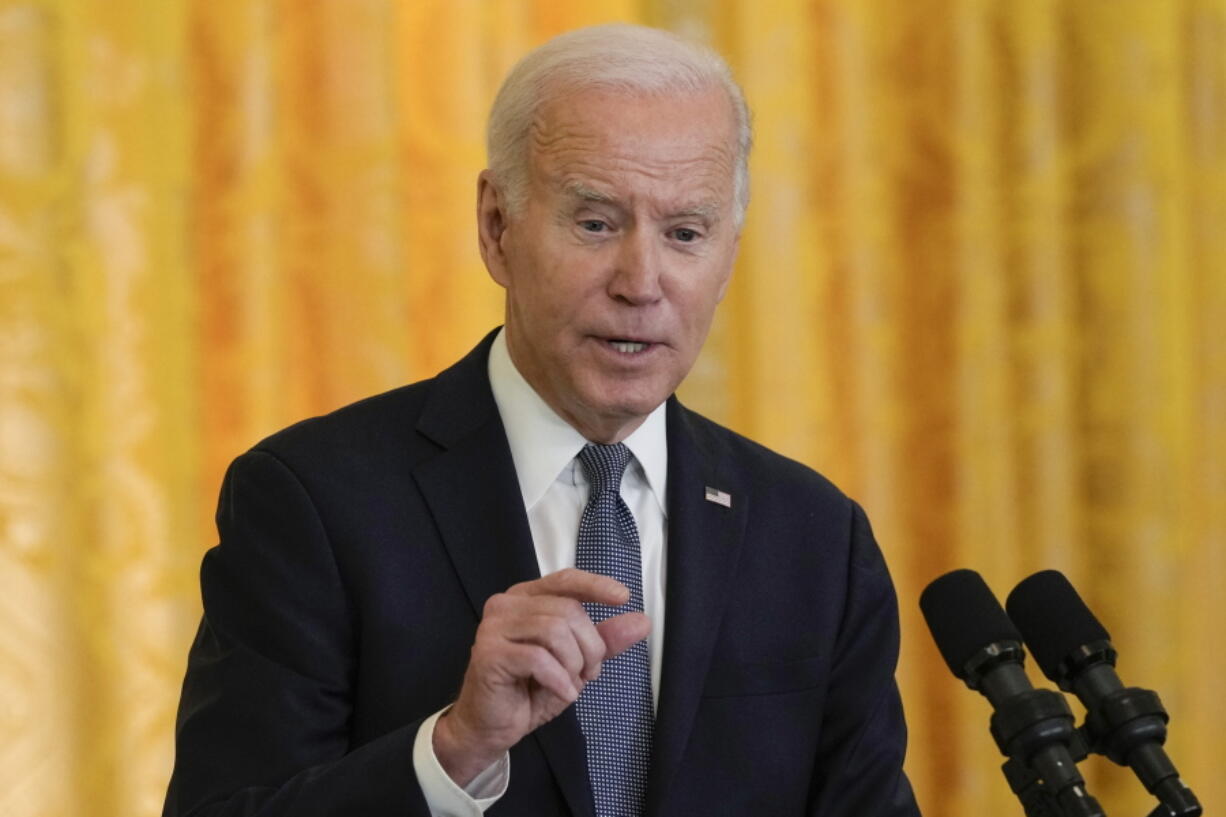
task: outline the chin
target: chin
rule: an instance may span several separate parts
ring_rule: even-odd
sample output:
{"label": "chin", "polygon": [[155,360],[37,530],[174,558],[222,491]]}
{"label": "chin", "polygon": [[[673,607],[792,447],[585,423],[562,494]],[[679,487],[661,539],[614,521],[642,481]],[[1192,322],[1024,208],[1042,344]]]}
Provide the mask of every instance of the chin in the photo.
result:
{"label": "chin", "polygon": [[602,425],[611,424],[622,425],[644,418],[666,401],[673,391],[664,377],[641,378],[633,380],[595,376],[572,381],[576,387],[573,393],[578,399],[575,405],[581,414],[590,418],[598,418]]}
{"label": "chin", "polygon": [[607,391],[590,404],[594,407],[596,413],[608,419],[624,422],[645,418],[668,398],[668,393],[660,394],[611,395]]}

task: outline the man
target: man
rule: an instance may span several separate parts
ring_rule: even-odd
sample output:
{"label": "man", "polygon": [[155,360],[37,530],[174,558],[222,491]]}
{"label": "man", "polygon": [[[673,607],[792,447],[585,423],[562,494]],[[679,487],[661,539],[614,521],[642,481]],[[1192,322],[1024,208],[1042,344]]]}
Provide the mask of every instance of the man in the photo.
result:
{"label": "man", "polygon": [[478,180],[478,232],[482,259],[506,295],[506,325],[443,374],[284,430],[237,459],[227,476],[218,513],[220,540],[201,568],[205,617],[188,662],[166,815],[482,814],[553,815],[917,815],[902,767],[905,733],[896,685],[897,621],[893,588],[862,512],[821,477],[687,411],[671,395],[694,362],[729,281],[747,196],[748,112],[721,59],[654,29],[611,25],[558,37],[529,56],[509,75],[490,115],[490,166]]}

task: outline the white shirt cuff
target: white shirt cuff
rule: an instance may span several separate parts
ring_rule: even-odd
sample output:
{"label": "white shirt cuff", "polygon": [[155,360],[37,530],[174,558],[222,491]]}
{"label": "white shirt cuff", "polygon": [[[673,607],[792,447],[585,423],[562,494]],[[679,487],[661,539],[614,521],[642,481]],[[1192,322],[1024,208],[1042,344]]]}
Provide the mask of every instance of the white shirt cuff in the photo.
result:
{"label": "white shirt cuff", "polygon": [[502,758],[486,769],[463,788],[456,784],[442,768],[433,749],[433,732],[438,719],[447,709],[443,709],[428,718],[419,727],[413,747],[413,763],[416,776],[432,817],[479,817],[505,793],[509,782],[509,754],[504,754]]}

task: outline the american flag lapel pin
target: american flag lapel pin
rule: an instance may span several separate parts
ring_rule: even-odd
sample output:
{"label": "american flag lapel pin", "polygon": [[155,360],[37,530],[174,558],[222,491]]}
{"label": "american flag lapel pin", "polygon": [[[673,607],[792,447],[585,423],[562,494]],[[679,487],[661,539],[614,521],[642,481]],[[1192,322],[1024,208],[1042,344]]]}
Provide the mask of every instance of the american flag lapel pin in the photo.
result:
{"label": "american flag lapel pin", "polygon": [[724,491],[709,486],[705,486],[705,499],[710,502],[731,508],[731,495]]}

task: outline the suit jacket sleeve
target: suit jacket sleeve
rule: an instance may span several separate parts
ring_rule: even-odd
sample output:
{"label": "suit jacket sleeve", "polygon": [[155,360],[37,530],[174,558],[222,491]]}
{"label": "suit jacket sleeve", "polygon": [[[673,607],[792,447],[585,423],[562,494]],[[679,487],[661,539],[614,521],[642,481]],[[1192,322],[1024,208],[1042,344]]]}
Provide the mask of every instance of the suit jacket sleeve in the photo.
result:
{"label": "suit jacket sleeve", "polygon": [[190,653],[176,727],[176,761],[164,811],[165,817],[364,815],[429,815],[413,774],[412,745],[420,721],[406,724],[359,746],[351,745],[349,731],[356,671],[354,614],[327,533],[312,500],[294,473],[272,453],[255,450],[234,461],[224,482],[217,516],[220,544],[205,555],[201,575],[204,616]]}
{"label": "suit jacket sleeve", "polygon": [[908,780],[902,769],[907,735],[901,701],[894,676],[899,646],[897,601],[890,577],[863,510],[853,502],[850,558],[848,563],[847,598],[843,620],[840,624],[813,781],[814,790],[812,814],[822,817],[918,817],[919,812]]}

